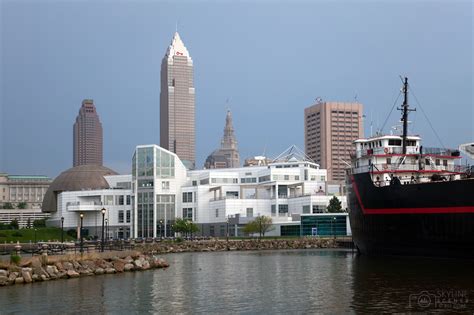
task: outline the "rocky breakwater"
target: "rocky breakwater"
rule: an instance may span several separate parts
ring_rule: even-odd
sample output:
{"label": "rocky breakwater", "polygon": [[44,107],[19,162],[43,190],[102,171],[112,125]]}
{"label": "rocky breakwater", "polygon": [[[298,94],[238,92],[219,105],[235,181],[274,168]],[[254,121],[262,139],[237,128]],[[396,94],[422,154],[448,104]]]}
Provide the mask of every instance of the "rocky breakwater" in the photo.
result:
{"label": "rocky breakwater", "polygon": [[187,241],[177,242],[165,241],[148,244],[141,244],[136,246],[137,249],[145,253],[154,254],[189,252],[201,252],[224,251],[230,250],[233,251],[258,250],[293,249],[335,248],[337,245],[334,239],[304,238],[297,238],[293,239],[260,239],[230,240],[228,241],[220,239],[193,241]]}
{"label": "rocky breakwater", "polygon": [[166,268],[170,266],[164,259],[136,252],[132,252],[125,255],[118,253],[105,253],[77,255],[53,256],[42,256],[25,259],[18,264],[4,264],[0,265],[0,286],[28,283],[61,279],[66,279],[98,275],[147,270],[157,268]]}

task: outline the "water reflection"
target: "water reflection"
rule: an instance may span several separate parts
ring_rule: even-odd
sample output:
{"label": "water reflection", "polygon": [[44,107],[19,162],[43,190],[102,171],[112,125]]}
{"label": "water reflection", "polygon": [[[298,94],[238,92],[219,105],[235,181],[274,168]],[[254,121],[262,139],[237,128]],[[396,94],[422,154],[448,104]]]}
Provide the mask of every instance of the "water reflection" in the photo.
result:
{"label": "water reflection", "polygon": [[[399,312],[416,312],[421,311],[433,313],[439,312],[441,313],[457,311],[465,312],[474,309],[473,301],[457,301],[458,311],[455,305],[436,305],[436,295],[453,295],[461,293],[467,295],[468,299],[474,300],[474,271],[472,267],[472,261],[441,259],[398,257],[377,257],[355,256],[353,263],[353,277],[352,286],[354,294],[351,308],[357,312],[379,312],[383,310],[390,313]],[[423,292],[428,293],[431,300],[424,304],[418,301]]]}
{"label": "water reflection", "polygon": [[[0,313],[58,313],[62,312],[97,313],[272,313],[356,313],[409,312],[421,310],[408,308],[410,295],[425,291],[437,293],[441,290],[464,291],[474,301],[474,291],[472,263],[459,261],[399,258],[378,258],[357,256],[345,251],[325,250],[291,250],[285,251],[195,253],[172,254],[166,257],[171,266],[166,270],[158,270],[83,278],[64,281],[53,281],[0,288]],[[473,301],[466,307],[474,309]],[[427,309],[432,313],[440,309]]]}

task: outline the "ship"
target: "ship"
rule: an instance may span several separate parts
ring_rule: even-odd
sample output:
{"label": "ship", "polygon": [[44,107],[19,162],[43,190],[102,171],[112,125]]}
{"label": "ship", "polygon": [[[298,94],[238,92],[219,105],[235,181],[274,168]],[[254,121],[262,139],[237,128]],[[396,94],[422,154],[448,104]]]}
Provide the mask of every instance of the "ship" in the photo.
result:
{"label": "ship", "polygon": [[351,154],[351,167],[347,169],[346,182],[349,217],[354,245],[362,255],[396,255],[456,258],[474,258],[474,167],[460,164],[461,156],[460,149],[472,159],[474,155],[474,144],[467,144],[456,149],[438,148],[424,148],[419,135],[408,135],[408,113],[417,109],[408,106],[408,79],[404,77],[402,91],[404,97],[403,104],[398,108],[402,113],[403,130],[401,135],[379,135],[354,141],[354,150]]}

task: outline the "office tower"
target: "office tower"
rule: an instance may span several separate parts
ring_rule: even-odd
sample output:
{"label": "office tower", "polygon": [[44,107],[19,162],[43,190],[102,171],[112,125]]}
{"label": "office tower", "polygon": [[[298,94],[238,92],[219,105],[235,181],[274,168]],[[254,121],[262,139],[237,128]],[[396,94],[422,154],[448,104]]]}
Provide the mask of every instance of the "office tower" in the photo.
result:
{"label": "office tower", "polygon": [[170,45],[162,61],[161,70],[160,114],[160,145],[161,147],[177,154],[187,168],[192,169],[195,167],[195,93],[193,81],[193,62],[188,51],[177,32],[176,32]]}
{"label": "office tower", "polygon": [[240,167],[240,162],[239,153],[237,145],[237,141],[235,137],[231,113],[228,109],[226,117],[226,122],[224,130],[224,135],[221,141],[221,145],[220,149],[214,151],[206,160],[204,167],[208,169],[223,168],[233,168]]}
{"label": "office tower", "polygon": [[92,99],[84,99],[73,128],[73,166],[86,165],[103,165],[103,133],[102,126]]}
{"label": "office tower", "polygon": [[357,139],[363,137],[362,115],[363,105],[359,103],[329,102],[320,102],[305,109],[304,114],[305,142],[305,153],[328,172],[328,180],[337,181],[343,181],[345,177],[345,170],[350,162],[350,153],[353,149],[352,142]]}

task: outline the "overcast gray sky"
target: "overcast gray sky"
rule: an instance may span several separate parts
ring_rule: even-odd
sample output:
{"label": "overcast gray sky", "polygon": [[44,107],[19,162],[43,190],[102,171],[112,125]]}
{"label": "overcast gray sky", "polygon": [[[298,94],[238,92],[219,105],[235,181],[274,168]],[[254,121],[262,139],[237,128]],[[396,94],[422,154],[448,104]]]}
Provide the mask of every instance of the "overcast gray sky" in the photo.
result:
{"label": "overcast gray sky", "polygon": [[[450,147],[474,140],[473,83],[473,6],[471,1],[126,1],[16,1],[0,0],[1,72],[0,81],[0,171],[16,174],[43,174],[55,176],[72,165],[72,127],[83,98],[94,99],[104,130],[104,164],[122,173],[130,173],[133,148],[139,144],[159,143],[159,74],[161,60],[172,38],[178,20],[179,32],[194,61],[195,71],[197,135],[197,165],[202,166],[206,156],[218,147],[224,126],[227,98],[232,111],[241,158],[265,153],[272,158],[293,143],[304,149],[303,112],[318,97],[328,101],[353,101],[355,97],[364,104],[366,135],[383,124],[401,87],[399,75],[407,75],[417,97],[444,145]],[[422,134],[425,146],[441,146],[419,108],[411,117],[413,133]],[[400,114],[394,111],[384,131],[399,120]],[[419,107],[411,97],[411,105]]]}

